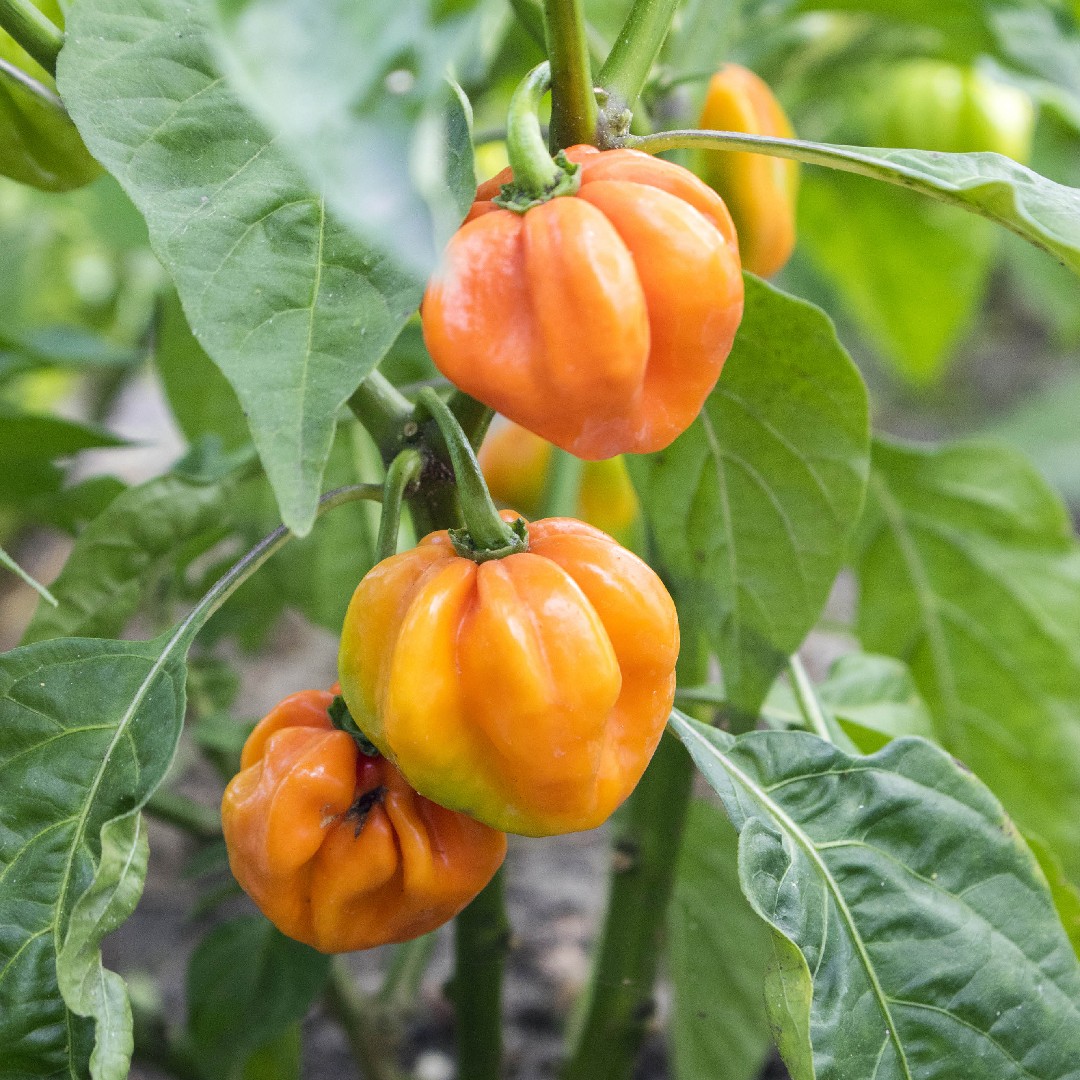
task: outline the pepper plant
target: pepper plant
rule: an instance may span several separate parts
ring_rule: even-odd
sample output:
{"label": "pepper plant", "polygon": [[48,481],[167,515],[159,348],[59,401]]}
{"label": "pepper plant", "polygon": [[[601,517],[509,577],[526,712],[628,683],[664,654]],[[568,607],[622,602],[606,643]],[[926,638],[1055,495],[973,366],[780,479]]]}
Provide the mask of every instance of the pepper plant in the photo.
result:
{"label": "pepper plant", "polygon": [[[415,1007],[436,924],[453,916],[458,1075],[464,1080],[504,1076],[500,987],[509,948],[501,828],[537,836],[609,822],[612,868],[590,974],[565,1038],[562,1080],[621,1080],[633,1076],[660,979],[670,980],[669,1065],[678,1080],[753,1080],[774,1046],[794,1080],[1080,1078],[1080,549],[1060,494],[1009,441],[905,442],[873,431],[867,382],[939,388],[996,275],[1024,295],[1057,341],[1078,342],[1080,30],[1075,5],[1038,0],[835,0],[366,0],[0,0],[0,263],[0,559],[42,597],[0,667],[0,1076],[121,1078],[140,1059],[181,1078],[299,1076],[299,1022],[318,998],[342,1024],[366,1078],[403,1076],[391,1030]],[[102,941],[134,912],[148,872],[148,816],[190,832],[200,867],[231,867],[264,914],[221,918],[190,958],[187,1018],[170,1024],[102,960]],[[261,646],[287,607],[341,637],[341,693],[304,685],[252,733],[232,665]],[[107,420],[149,362],[188,450],[141,483],[79,470],[85,451],[131,447]],[[495,409],[556,445],[528,450],[535,476],[493,489],[531,501],[498,513],[476,457]],[[814,682],[799,657],[839,579],[854,593],[845,656]],[[229,788],[222,816],[177,791],[170,773],[184,730]],[[332,951],[392,943],[382,990],[367,997]],[[70,553],[47,589],[25,570],[45,529],[71,535]],[[574,516],[618,521],[624,549]],[[738,270],[741,246],[774,281]],[[911,132],[912,148],[886,146],[885,131]]]}

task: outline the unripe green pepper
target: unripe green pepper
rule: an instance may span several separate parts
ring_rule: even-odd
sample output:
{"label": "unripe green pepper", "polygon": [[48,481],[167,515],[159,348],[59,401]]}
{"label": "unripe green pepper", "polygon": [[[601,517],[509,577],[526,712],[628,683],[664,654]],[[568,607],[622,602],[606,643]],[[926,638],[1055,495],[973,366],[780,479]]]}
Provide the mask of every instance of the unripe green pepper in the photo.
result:
{"label": "unripe green pepper", "polygon": [[885,83],[872,124],[877,130],[881,145],[951,153],[996,152],[1025,164],[1030,156],[1035,115],[1032,98],[1023,90],[997,80],[977,70],[937,60],[923,59],[901,64]]}

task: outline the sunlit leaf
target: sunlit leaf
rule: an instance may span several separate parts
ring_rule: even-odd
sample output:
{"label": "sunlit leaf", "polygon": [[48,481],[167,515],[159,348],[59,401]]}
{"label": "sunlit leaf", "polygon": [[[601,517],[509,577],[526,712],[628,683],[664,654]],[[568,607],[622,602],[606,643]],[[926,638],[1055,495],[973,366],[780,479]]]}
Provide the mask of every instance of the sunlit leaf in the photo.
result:
{"label": "sunlit leaf", "polygon": [[887,1080],[1074,1080],[1080,1060],[1080,966],[1058,918],[1040,867],[989,791],[943,751],[921,739],[900,739],[871,757],[850,757],[823,740],[800,732],[756,732],[737,738],[674,713],[671,724],[721,798],[738,834],[741,887],[759,915],[773,926],[787,962],[771,969],[767,989],[771,1015],[781,1023],[798,1008],[805,1012],[814,1061],[787,1060],[796,1080]]}

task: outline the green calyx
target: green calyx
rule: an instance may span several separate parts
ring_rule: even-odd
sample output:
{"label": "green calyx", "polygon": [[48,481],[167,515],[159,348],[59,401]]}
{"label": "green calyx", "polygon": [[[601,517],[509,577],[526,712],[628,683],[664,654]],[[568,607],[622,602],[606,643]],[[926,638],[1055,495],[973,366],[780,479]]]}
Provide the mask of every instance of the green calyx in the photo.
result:
{"label": "green calyx", "polygon": [[467,528],[449,530],[448,534],[455,551],[460,556],[479,563],[503,558],[515,554],[522,553],[528,550],[528,537],[527,526],[523,518],[518,518],[506,524],[513,537],[510,542],[499,548],[477,548]]}
{"label": "green calyx", "polygon": [[501,186],[500,194],[491,201],[497,206],[521,214],[556,197],[575,195],[580,188],[580,165],[569,161],[563,151],[559,151],[551,161],[556,169],[546,187],[541,191],[519,184],[516,178],[511,183]]}
{"label": "green calyx", "polygon": [[342,731],[354,738],[362,754],[369,757],[380,757],[380,752],[359,727],[352,715],[342,695],[336,695],[328,709],[328,714],[335,729]]}
{"label": "green calyx", "polygon": [[492,200],[499,207],[521,214],[556,197],[575,195],[580,187],[580,165],[569,162],[562,150],[552,159],[542,132],[538,114],[539,103],[550,86],[550,67],[546,61],[532,70],[518,86],[511,100],[507,123],[507,151],[514,179],[502,188],[499,196]]}

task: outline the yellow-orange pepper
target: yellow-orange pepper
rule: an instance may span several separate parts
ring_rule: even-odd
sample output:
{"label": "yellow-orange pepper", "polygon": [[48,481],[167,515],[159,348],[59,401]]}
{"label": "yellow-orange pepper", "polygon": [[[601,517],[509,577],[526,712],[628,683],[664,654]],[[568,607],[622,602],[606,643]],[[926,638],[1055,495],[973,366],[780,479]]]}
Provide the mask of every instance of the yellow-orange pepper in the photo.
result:
{"label": "yellow-orange pepper", "polygon": [[607,458],[623,452],[651,452],[667,446],[692,423],[720,374],[742,314],[743,289],[735,230],[722,200],[687,169],[633,150],[600,151],[586,145],[568,148],[565,157],[581,166],[578,193],[556,197],[519,213],[499,207],[492,200],[512,178],[509,169],[481,185],[467,220],[449,243],[440,268],[427,287],[422,308],[424,339],[437,367],[461,389],[554,444],[585,459]]}
{"label": "yellow-orange pepper", "polygon": [[[795,223],[799,165],[795,161],[759,154],[719,150],[699,152],[696,156],[696,172],[722,196],[735,222],[743,268],[766,278],[774,274],[786,264],[794,248],[796,235]],[[727,64],[711,78],[698,124],[700,128],[788,138],[795,137],[791,123],[767,84],[751,71],[736,64]]]}
{"label": "yellow-orange pepper", "polygon": [[[420,792],[502,830],[538,836],[588,829],[602,823],[635,787],[659,741],[673,701],[679,634],[674,603],[652,569],[603,533],[577,520],[554,518],[528,524],[528,551],[479,563],[457,555],[447,532],[431,533],[414,549],[382,561],[365,577],[354,594],[343,627],[339,664],[343,695],[357,724]],[[504,521],[518,517],[504,510]]]}
{"label": "yellow-orange pepper", "polygon": [[353,736],[334,727],[328,713],[334,693],[308,689],[286,698],[257,725],[243,747],[240,772],[230,781],[222,802],[222,823],[233,875],[262,911],[283,933],[326,953],[350,951],[418,937],[454,917],[488,883],[505,858],[506,836],[464,815],[441,807],[416,793],[387,759],[363,754]]}
{"label": "yellow-orange pepper", "polygon": [[[552,445],[518,424],[496,421],[480,448],[478,459],[492,496],[499,502],[513,506],[529,517],[538,512],[544,494],[552,451]],[[640,513],[639,503],[628,473],[624,459],[621,455],[610,459],[585,462],[581,474],[576,513],[578,517],[625,543]]]}

